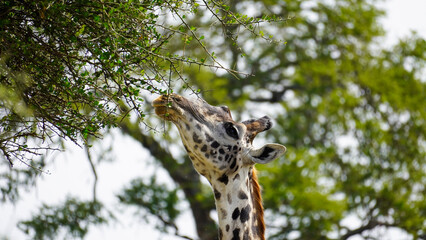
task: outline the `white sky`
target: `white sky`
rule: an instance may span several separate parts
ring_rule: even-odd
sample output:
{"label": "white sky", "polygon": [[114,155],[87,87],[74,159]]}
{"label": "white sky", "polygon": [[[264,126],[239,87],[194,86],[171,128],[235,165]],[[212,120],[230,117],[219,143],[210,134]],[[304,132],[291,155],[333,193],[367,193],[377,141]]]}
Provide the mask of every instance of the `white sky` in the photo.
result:
{"label": "white sky", "polygon": [[416,31],[424,38],[426,38],[426,0],[391,0],[386,2],[384,5],[387,10],[387,16],[383,22],[385,29],[388,33],[388,39],[389,43],[396,43],[398,38],[404,37],[408,35],[412,29]]}
{"label": "white sky", "polygon": [[[160,169],[146,163],[150,158],[149,154],[128,137],[122,137],[117,134],[114,140],[117,149],[124,149],[119,154],[115,153],[117,160],[113,163],[104,163],[97,169],[99,174],[98,195],[114,213],[120,212],[124,214],[117,216],[119,221],[106,226],[92,228],[86,238],[92,240],[125,239],[129,240],[138,239],[182,239],[166,235],[162,235],[152,227],[132,216],[134,209],[124,211],[117,206],[115,196],[122,188],[126,184],[136,177],[148,176],[143,173],[157,171],[167,179],[167,174]],[[47,158],[51,160],[55,159],[55,163],[49,167],[50,175],[45,175],[36,188],[24,194],[22,200],[15,205],[7,204],[0,205],[0,237],[4,236],[16,240],[28,239],[16,226],[17,221],[29,218],[32,213],[36,213],[41,203],[57,203],[62,201],[68,196],[78,195],[82,199],[91,199],[91,195],[93,179],[89,164],[86,158],[84,151],[75,147],[71,147],[72,150],[65,153],[56,153]],[[411,30],[415,30],[426,39],[426,0],[391,0],[383,4],[387,10],[387,16],[383,21],[384,26],[388,33],[386,46],[396,42],[398,38],[407,36]],[[195,237],[194,222],[188,210],[178,220],[178,224],[183,234]],[[406,235],[394,229],[385,233],[384,240],[396,240],[407,239]],[[183,204],[180,209],[188,209],[187,205]],[[356,219],[347,218],[347,222],[356,221]],[[350,238],[355,240],[358,238]]]}

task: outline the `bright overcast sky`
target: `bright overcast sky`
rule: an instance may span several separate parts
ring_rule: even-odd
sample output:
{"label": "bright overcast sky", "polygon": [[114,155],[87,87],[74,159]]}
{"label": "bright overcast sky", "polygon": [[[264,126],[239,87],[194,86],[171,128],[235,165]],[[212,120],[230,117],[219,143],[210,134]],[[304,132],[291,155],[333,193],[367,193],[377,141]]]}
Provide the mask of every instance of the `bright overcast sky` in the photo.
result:
{"label": "bright overcast sky", "polygon": [[[0,205],[0,237],[5,236],[15,240],[28,239],[16,227],[16,221],[27,219],[31,213],[35,213],[40,203],[56,203],[60,200],[64,200],[67,194],[81,194],[82,199],[90,199],[91,193],[91,186],[93,179],[88,163],[82,150],[76,149],[70,153],[53,155],[49,158],[58,157],[57,161],[49,167],[51,174],[45,176],[38,186],[36,190],[25,195],[24,199],[14,206],[10,204]],[[115,139],[127,151],[120,154],[120,163],[127,162],[125,166],[114,166],[114,164],[106,164],[98,170],[99,175],[98,196],[110,195],[105,201],[112,205],[114,196],[121,187],[135,177],[139,176],[144,171],[154,171],[154,167],[141,163],[140,156],[149,155],[138,144],[128,138],[124,139],[120,138]],[[408,36],[411,30],[415,30],[426,39],[426,0],[390,0],[383,4],[387,11],[387,16],[382,22],[388,34],[386,44],[389,45],[396,42],[398,38]],[[92,240],[103,239],[125,239],[129,240],[138,239],[158,239],[159,233],[153,230],[153,226],[148,226],[132,216],[132,211],[128,212],[129,219],[120,219],[121,223],[113,223],[109,226],[105,226],[94,231],[90,231],[86,239]],[[195,232],[193,220],[188,212],[178,219],[183,234],[194,236]],[[396,233],[386,235],[386,240],[395,240],[405,239]],[[164,239],[180,239],[162,235]],[[127,173],[117,180],[118,173]],[[188,209],[184,204],[183,209]]]}
{"label": "bright overcast sky", "polygon": [[384,5],[387,11],[387,16],[383,22],[385,29],[388,33],[388,39],[391,43],[395,43],[397,39],[408,35],[411,30],[415,30],[422,36],[426,39],[426,0],[388,0]]}

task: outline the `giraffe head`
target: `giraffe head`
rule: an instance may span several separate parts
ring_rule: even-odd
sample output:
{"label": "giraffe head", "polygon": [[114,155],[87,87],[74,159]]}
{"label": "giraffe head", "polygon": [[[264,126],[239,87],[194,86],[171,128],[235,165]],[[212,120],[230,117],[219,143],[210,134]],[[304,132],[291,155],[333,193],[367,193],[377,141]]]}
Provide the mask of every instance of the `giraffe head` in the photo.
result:
{"label": "giraffe head", "polygon": [[176,94],[161,96],[152,102],[157,115],[166,120],[172,121],[177,127],[186,150],[192,161],[195,169],[212,183],[212,180],[227,181],[227,177],[242,168],[250,167],[257,163],[264,164],[269,162],[281,156],[287,150],[283,145],[270,143],[260,148],[254,148],[252,145],[253,140],[258,133],[270,129],[272,125],[270,118],[266,116],[258,119],[253,119],[239,123],[233,120],[229,109],[224,106],[218,107],[210,105],[200,98],[193,100],[189,100]]}

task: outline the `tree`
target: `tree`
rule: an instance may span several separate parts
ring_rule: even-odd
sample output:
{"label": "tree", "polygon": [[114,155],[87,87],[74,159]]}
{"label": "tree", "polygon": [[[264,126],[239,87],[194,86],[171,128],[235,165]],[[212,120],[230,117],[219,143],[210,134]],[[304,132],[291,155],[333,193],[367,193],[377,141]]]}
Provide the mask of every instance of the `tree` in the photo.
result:
{"label": "tree", "polygon": [[[381,239],[368,231],[380,227],[396,227],[408,232],[416,239],[425,237],[424,187],[425,183],[425,148],[424,108],[417,107],[425,95],[425,84],[421,77],[425,62],[425,40],[415,35],[402,41],[392,49],[380,49],[378,42],[383,32],[376,19],[383,13],[375,7],[374,1],[337,1],[333,4],[317,3],[307,3],[303,1],[278,1],[273,5],[255,5],[260,14],[271,9],[279,16],[288,15],[297,17],[278,32],[287,42],[286,46],[267,45],[263,46],[255,40],[243,40],[245,44],[256,46],[256,52],[241,59],[234,58],[233,66],[242,66],[237,70],[256,73],[240,81],[231,81],[235,87],[221,89],[212,93],[210,101],[230,96],[231,110],[246,106],[245,114],[254,115],[258,109],[250,111],[246,101],[273,106],[278,127],[271,141],[284,143],[288,148],[287,156],[266,168],[260,181],[265,186],[265,200],[271,231],[270,239],[284,239],[294,237],[301,239],[337,238],[346,239],[355,235]],[[343,219],[348,215],[357,216],[363,224],[357,227],[344,225]],[[207,81],[199,82],[203,89],[216,89],[220,83],[204,77]],[[230,46],[222,51],[232,52],[234,48]]]}
{"label": "tree", "polygon": [[[231,95],[230,104],[237,108],[237,103],[249,104],[241,99],[260,104],[273,105],[278,127],[271,141],[284,143],[288,148],[287,156],[266,168],[260,181],[264,184],[266,206],[272,231],[270,239],[285,239],[292,236],[301,239],[335,238],[346,239],[355,235],[380,238],[368,232],[377,227],[398,227],[410,233],[415,238],[424,238],[424,199],[425,169],[424,108],[418,108],[418,103],[424,101],[425,85],[421,77],[425,62],[425,40],[414,35],[409,39],[403,40],[392,49],[370,50],[379,48],[376,42],[383,33],[376,19],[382,14],[371,1],[337,1],[333,4],[318,3],[306,4],[302,1],[277,1],[274,6],[256,7],[261,12],[273,8],[278,16],[289,15],[300,16],[287,24],[280,32],[287,42],[286,47],[271,45],[263,46],[255,40],[244,40],[245,44],[256,46],[256,53],[235,61],[230,65],[243,66],[237,70],[256,73],[255,75],[236,82],[234,87],[222,89],[211,94],[216,100]],[[357,216],[363,223],[358,227],[343,225],[342,219],[349,215]],[[205,89],[215,89],[218,83],[208,79],[200,85]],[[245,110],[255,115],[255,111]],[[231,47],[225,51],[233,51]]]}
{"label": "tree", "polygon": [[[4,160],[12,167],[17,160],[23,163],[28,167],[6,169],[1,173],[6,182],[0,186],[3,201],[19,199],[19,188],[31,184],[45,168],[44,151],[61,149],[61,142],[66,139],[88,148],[93,138],[98,138],[105,129],[121,126],[124,131],[129,130],[133,123],[126,119],[134,113],[140,123],[144,123],[145,97],[151,93],[165,94],[173,90],[170,86],[172,77],[180,79],[183,88],[192,89],[180,71],[182,64],[190,64],[223,70],[235,76],[235,71],[222,65],[208,48],[204,36],[199,34],[197,24],[189,25],[185,18],[189,15],[209,15],[217,20],[220,25],[240,23],[253,34],[261,36],[253,29],[253,25],[276,19],[266,17],[255,19],[231,12],[228,6],[220,2],[166,1],[117,1],[81,1],[77,0],[59,3],[50,1],[3,1],[0,6],[0,40],[1,44],[0,67],[0,101],[1,105],[0,136],[0,149]],[[54,237],[60,226],[69,226],[68,232],[74,236],[83,237],[87,232],[88,225],[105,222],[102,205],[97,201],[95,180],[93,200],[89,202],[79,202],[72,197],[62,206],[43,206],[39,215],[30,221],[24,221],[20,226],[26,233],[33,229],[35,238]],[[145,146],[155,150],[157,155],[162,151],[167,153],[156,156],[169,163],[175,160],[151,137],[142,135],[142,142]],[[176,42],[195,45],[201,50],[203,58],[195,58],[184,51],[171,51],[170,46]],[[206,232],[207,236],[212,235],[213,223],[208,214],[210,207],[204,207],[198,199],[193,205],[194,209],[207,210],[195,215],[212,230]],[[192,187],[183,188],[189,198],[203,186],[192,169],[188,179],[196,178]],[[173,205],[168,204],[163,220],[166,225],[172,225]],[[96,168],[87,149],[89,163],[97,180]],[[130,191],[118,198],[129,205],[133,198],[124,196]],[[217,15],[220,11],[228,13],[224,17]],[[175,179],[178,183],[182,177],[180,172]],[[154,185],[153,195],[159,194]],[[131,130],[135,130],[139,127],[137,122]],[[132,132],[133,136],[138,137],[137,133]],[[173,202],[173,193],[169,200]],[[138,188],[147,186],[139,184]]]}
{"label": "tree", "polygon": [[[111,75],[99,75],[85,94],[101,88],[103,79],[131,79],[129,91],[115,88],[101,94],[105,101],[102,106],[89,106],[82,116],[104,116],[104,107],[112,103],[116,107],[109,111],[114,118],[100,118],[109,126],[119,126],[121,130],[142,144],[168,172],[191,206],[200,239],[216,239],[216,229],[209,213],[214,208],[212,195],[205,194],[204,187],[184,153],[173,157],[166,147],[178,143],[172,128],[167,128],[167,136],[152,135],[144,131],[140,122],[153,123],[157,120],[138,115],[133,118],[123,118],[134,108],[143,113],[145,105],[138,105],[133,91],[146,87],[148,91],[167,93],[155,83],[155,72],[159,72],[159,81],[165,83],[174,78],[181,78],[184,86],[202,90],[201,94],[210,104],[228,104],[238,120],[243,115],[258,116],[259,107],[253,110],[253,105],[267,106],[276,121],[273,134],[268,136],[271,140],[285,144],[289,150],[286,157],[276,161],[273,165],[262,167],[260,181],[264,188],[264,199],[270,239],[346,239],[355,235],[379,239],[372,231],[380,227],[395,227],[407,232],[416,239],[425,238],[425,157],[425,109],[418,106],[424,101],[425,85],[421,75],[424,70],[426,41],[415,35],[401,41],[391,49],[381,48],[378,43],[383,33],[377,19],[384,13],[375,7],[375,1],[359,0],[338,1],[331,3],[288,1],[233,1],[226,6],[214,1],[201,3],[212,8],[199,9],[200,5],[173,5],[166,3],[164,10],[175,14],[177,21],[184,20],[185,24],[173,29],[174,35],[165,39],[157,37],[155,43],[159,44],[157,56],[148,55],[150,73],[142,74],[147,79],[133,78],[136,69],[145,69],[138,65],[143,56],[124,51],[130,59],[117,58],[113,68],[107,68],[112,56],[106,57],[106,65],[95,66],[81,77],[93,78],[95,70],[110,69]],[[163,224],[160,229],[180,235],[174,224],[176,214],[176,189],[164,190],[154,179],[149,182],[134,180],[118,197],[123,204],[136,206],[146,209],[146,213],[158,216]],[[69,116],[84,139],[97,133],[104,122],[96,122],[94,131]],[[38,232],[41,217],[54,215],[42,210],[40,214],[22,225],[24,230]],[[133,4],[122,4],[109,8],[121,10],[101,21],[125,21],[121,14]],[[292,20],[262,27],[262,16],[270,16]],[[91,219],[92,224],[102,223],[107,217],[100,206]],[[268,30],[276,38],[285,40],[287,44],[272,44],[264,40]],[[351,215],[359,218],[360,226],[347,226],[342,220]],[[83,25],[76,19],[77,25],[68,33],[85,32],[90,24]],[[30,72],[27,68],[20,72],[9,63],[3,72],[18,74]],[[135,64],[121,74],[119,61]],[[102,55],[110,44],[101,44],[96,59],[102,60]],[[123,43],[115,40],[124,50],[135,38],[130,37]],[[183,6],[192,6],[190,14],[177,14]],[[161,8],[159,4],[150,6],[146,16]],[[96,39],[102,31],[90,31],[90,39]],[[87,209],[82,207],[81,222],[85,223]],[[213,71],[202,66],[226,69],[230,71]],[[156,48],[156,44],[138,46],[142,49]],[[14,110],[14,119],[23,117],[19,110]],[[54,218],[46,233],[60,221]],[[33,169],[24,169],[29,177],[34,177]],[[14,190],[22,184],[9,181]],[[78,43],[72,43],[73,48],[79,55]],[[86,105],[82,104],[69,109],[80,110]],[[8,86],[23,86],[8,80]],[[144,199],[145,194],[152,197],[156,202]],[[47,3],[38,9],[51,9]],[[132,16],[137,20],[140,12],[134,12]],[[146,81],[147,85],[135,85],[139,81]],[[180,65],[179,60],[192,64]],[[244,16],[245,11],[254,18]],[[43,61],[42,66],[50,65]],[[45,12],[38,10],[40,16]]]}

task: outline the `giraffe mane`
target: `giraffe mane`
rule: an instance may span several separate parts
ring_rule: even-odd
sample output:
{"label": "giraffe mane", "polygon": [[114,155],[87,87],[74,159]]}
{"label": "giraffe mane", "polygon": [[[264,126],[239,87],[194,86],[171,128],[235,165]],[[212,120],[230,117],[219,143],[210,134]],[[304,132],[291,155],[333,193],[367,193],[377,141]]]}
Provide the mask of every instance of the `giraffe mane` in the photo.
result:
{"label": "giraffe mane", "polygon": [[261,190],[261,188],[258,182],[257,173],[257,169],[253,168],[252,178],[251,182],[253,199],[253,207],[255,208],[257,216],[257,222],[258,232],[261,239],[261,240],[265,240],[265,230],[264,215],[264,211],[262,203]]}

